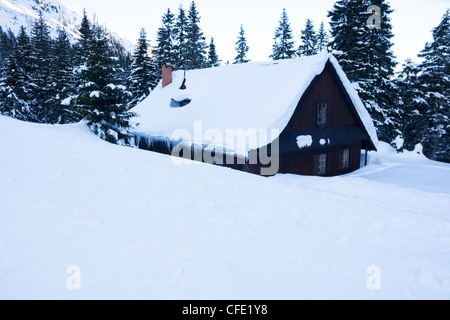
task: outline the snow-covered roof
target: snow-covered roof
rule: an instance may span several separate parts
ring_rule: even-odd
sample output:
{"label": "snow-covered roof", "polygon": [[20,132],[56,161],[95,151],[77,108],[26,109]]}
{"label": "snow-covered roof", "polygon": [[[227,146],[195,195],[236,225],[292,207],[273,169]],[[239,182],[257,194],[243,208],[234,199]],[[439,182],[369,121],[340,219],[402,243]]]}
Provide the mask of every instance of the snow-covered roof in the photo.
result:
{"label": "snow-covered roof", "polygon": [[[301,98],[315,77],[322,73],[328,60],[333,64],[359,115],[374,145],[378,141],[373,122],[355,90],[334,57],[325,51],[316,55],[297,59],[230,65],[207,69],[187,71],[186,78],[187,90],[180,90],[184,77],[184,71],[173,72],[173,83],[162,89],[161,82],[151,95],[133,109],[139,116],[134,120],[140,124],[136,131],[142,134],[175,139],[174,132],[182,130],[190,133],[191,138],[195,136],[200,125],[203,133],[212,130],[223,133],[224,139],[219,139],[216,134],[211,141],[202,141],[204,145],[208,145],[226,149],[247,156],[249,151],[267,145],[279,136],[270,135],[271,129],[280,134],[288,124]],[[253,132],[255,137],[249,137],[245,150],[236,150],[228,143],[231,139],[225,135],[230,130],[239,130],[249,133]],[[190,103],[182,108],[173,108],[173,100],[182,101],[189,98]],[[269,132],[268,139],[257,139],[261,131]]]}

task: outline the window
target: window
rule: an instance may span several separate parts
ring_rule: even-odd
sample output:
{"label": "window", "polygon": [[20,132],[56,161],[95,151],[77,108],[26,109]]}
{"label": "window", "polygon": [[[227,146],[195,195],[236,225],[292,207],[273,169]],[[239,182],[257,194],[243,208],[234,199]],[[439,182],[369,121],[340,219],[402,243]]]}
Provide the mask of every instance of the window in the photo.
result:
{"label": "window", "polygon": [[342,153],[342,169],[348,169],[350,166],[350,149],[344,149]]}
{"label": "window", "polygon": [[318,174],[321,175],[325,175],[326,173],[327,159],[327,155],[325,154],[320,154],[318,158],[319,163],[318,166]]}
{"label": "window", "polygon": [[317,104],[317,124],[320,125],[325,125],[327,122],[327,103],[325,102],[321,102]]}

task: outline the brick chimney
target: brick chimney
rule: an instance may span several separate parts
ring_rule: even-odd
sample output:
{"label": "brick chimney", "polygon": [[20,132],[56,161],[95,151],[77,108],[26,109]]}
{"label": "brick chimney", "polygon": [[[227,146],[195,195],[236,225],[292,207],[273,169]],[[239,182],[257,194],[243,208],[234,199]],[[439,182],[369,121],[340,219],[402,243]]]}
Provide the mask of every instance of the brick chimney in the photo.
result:
{"label": "brick chimney", "polygon": [[172,82],[172,73],[173,69],[171,65],[165,65],[163,66],[162,67],[162,86],[163,88],[171,84]]}

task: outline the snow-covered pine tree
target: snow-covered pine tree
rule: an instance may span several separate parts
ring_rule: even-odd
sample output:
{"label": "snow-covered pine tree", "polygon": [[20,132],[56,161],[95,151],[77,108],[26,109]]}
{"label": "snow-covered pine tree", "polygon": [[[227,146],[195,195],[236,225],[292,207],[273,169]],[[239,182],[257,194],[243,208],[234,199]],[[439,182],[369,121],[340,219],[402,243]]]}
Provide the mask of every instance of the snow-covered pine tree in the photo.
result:
{"label": "snow-covered pine tree", "polygon": [[56,123],[63,124],[75,122],[81,120],[79,115],[74,111],[69,102],[74,93],[73,61],[72,48],[66,31],[61,28],[57,30],[57,38],[54,43],[53,48],[53,53],[51,75],[52,83],[50,83],[51,97],[47,104],[51,110],[48,116],[47,123]]}
{"label": "snow-covered pine tree", "polygon": [[49,28],[41,13],[39,17],[35,22],[33,26],[31,39],[32,51],[30,58],[32,66],[32,79],[33,83],[32,98],[31,104],[33,109],[33,113],[36,115],[39,122],[45,123],[49,122],[52,117],[53,110],[48,106],[48,102],[51,97],[50,85],[52,81],[51,76],[51,53],[52,41]]}
{"label": "snow-covered pine tree", "polygon": [[187,18],[187,43],[186,66],[187,69],[199,69],[205,67],[206,55],[206,51],[207,45],[201,29],[199,25],[201,18],[198,13],[195,1],[192,1],[189,10]]}
{"label": "snow-covered pine tree", "polygon": [[5,51],[4,38],[5,40],[6,36],[4,32],[2,27],[0,26],[0,64],[0,71],[2,71],[4,66],[6,66],[6,64],[4,60],[7,55]]}
{"label": "snow-covered pine tree", "polygon": [[426,104],[424,98],[424,94],[420,85],[418,76],[419,72],[418,66],[410,59],[407,59],[403,65],[402,71],[398,75],[395,81],[398,88],[399,96],[399,104],[401,108],[401,130],[403,133],[403,149],[409,150],[413,150],[418,143],[424,143],[424,139],[427,127],[427,113]]}
{"label": "snow-covered pine tree", "polygon": [[[11,30],[6,31],[1,28],[1,25],[0,27],[0,57],[5,58],[10,57],[14,50],[16,43],[15,35],[11,32]],[[0,63],[0,67],[2,66],[6,66],[6,60],[1,59]]]}
{"label": "snow-covered pine tree", "polygon": [[154,59],[149,56],[149,45],[146,32],[142,27],[138,41],[138,44],[135,49],[133,56],[133,62],[131,66],[130,85],[130,90],[133,94],[133,98],[128,107],[133,107],[148,96],[153,88],[156,87],[159,76],[155,76],[157,72]]}
{"label": "snow-covered pine tree", "polygon": [[214,43],[214,38],[211,38],[211,41],[209,47],[208,56],[206,64],[206,67],[216,67],[220,66],[220,64],[221,60],[219,58],[217,54],[216,47]]}
{"label": "snow-covered pine tree", "polygon": [[[380,9],[381,14],[380,21],[380,29],[375,28],[369,29],[366,27],[368,34],[366,38],[368,63],[366,64],[372,79],[361,85],[362,88],[367,90],[373,98],[372,100],[368,99],[369,104],[375,121],[380,123],[378,130],[381,139],[390,142],[398,136],[402,134],[401,129],[401,111],[398,107],[398,92],[394,82],[395,72],[395,68],[397,64],[392,48],[393,44],[392,40],[393,36],[390,15],[393,11],[390,6],[387,0],[366,0],[367,7],[374,6]],[[366,16],[370,16],[374,13],[366,9]]]}
{"label": "snow-covered pine tree", "polygon": [[423,51],[421,52],[420,57],[424,58],[424,62],[420,66],[421,74],[419,79],[424,93],[427,106],[427,118],[428,120],[427,131],[424,138],[424,152],[430,159],[442,161],[450,162],[450,10],[447,10],[441,22],[437,27],[433,29],[433,43],[427,43]]}
{"label": "snow-covered pine tree", "polygon": [[31,48],[30,39],[24,27],[21,27],[17,39],[11,31],[5,32],[0,28],[0,113],[26,121],[38,122],[38,120],[33,112],[29,102],[32,95],[31,91],[33,84],[30,78],[31,68],[30,58],[31,52]]}
{"label": "snow-covered pine tree", "polygon": [[162,26],[158,29],[157,38],[157,44],[153,51],[156,58],[156,62],[159,68],[166,64],[175,65],[176,63],[176,59],[175,46],[174,42],[176,37],[175,32],[175,15],[168,9],[166,13],[162,17]]}
{"label": "snow-covered pine tree", "polygon": [[325,29],[323,21],[320,26],[319,30],[317,34],[317,51],[320,52],[324,50],[327,50],[329,45],[329,38],[328,33]]}
{"label": "snow-covered pine tree", "polygon": [[297,51],[297,55],[300,57],[307,56],[309,56],[317,54],[318,50],[317,45],[318,47],[318,38],[316,33],[314,29],[314,25],[312,21],[313,20],[307,19],[305,26],[305,27],[306,28],[301,31],[301,43]]}
{"label": "snow-covered pine tree", "polygon": [[237,53],[237,55],[234,60],[234,64],[238,64],[247,63],[251,61],[247,58],[247,54],[249,50],[249,46],[247,45],[247,41],[245,35],[245,31],[243,25],[241,25],[240,30],[238,37],[238,41],[236,43],[236,47],[235,49]]}
{"label": "snow-covered pine tree", "polygon": [[362,0],[340,0],[335,3],[333,8],[328,14],[330,21],[332,40],[330,44],[337,59],[351,81],[357,82],[367,78],[367,75],[363,74],[365,69],[363,60],[365,55],[364,52],[365,47],[362,44],[365,37],[367,17],[365,13],[367,9]]}
{"label": "snow-covered pine tree", "polygon": [[5,91],[5,82],[4,84],[5,79],[6,71],[8,68],[7,57],[9,57],[9,55],[8,51],[6,47],[7,45],[7,41],[5,41],[7,38],[6,33],[4,32],[2,27],[0,26],[0,113],[4,114],[3,113],[3,96],[1,93]]}
{"label": "snow-covered pine tree", "polygon": [[117,81],[118,81],[125,86],[128,86],[128,81],[130,77],[131,73],[132,55],[124,48],[119,39],[115,38],[109,33],[108,36],[109,41],[112,48],[113,56],[118,57],[118,66]]}
{"label": "snow-covered pine tree", "polygon": [[[335,54],[350,80],[356,84],[359,93],[375,124],[380,140],[390,142],[394,140],[397,135],[401,134],[400,127],[400,112],[397,106],[397,95],[396,88],[393,83],[394,71],[396,64],[392,49],[392,28],[389,15],[393,12],[386,0],[338,0],[329,14],[333,40],[331,44]],[[373,12],[368,9],[374,5],[380,9],[379,28],[374,28],[368,23]]]}
{"label": "snow-covered pine tree", "polygon": [[294,44],[291,26],[289,20],[289,18],[286,12],[286,9],[283,9],[281,19],[277,28],[275,32],[274,42],[272,49],[272,54],[268,57],[274,60],[289,59],[294,58],[295,56]]}
{"label": "snow-covered pine tree", "polygon": [[108,40],[106,31],[100,26],[96,25],[92,27],[92,37],[90,45],[91,50],[85,67],[81,73],[82,84],[78,89],[78,95],[76,99],[76,104],[84,113],[84,118],[91,130],[101,138],[109,142],[121,144],[125,145],[130,143],[131,137],[129,130],[132,125],[130,121],[134,114],[128,111],[125,98],[126,92],[126,87],[117,83],[116,78],[118,67],[118,58],[114,56],[110,41]]}
{"label": "snow-covered pine tree", "polygon": [[32,95],[34,84],[32,78],[33,67],[30,59],[32,52],[31,40],[25,28],[22,26],[19,31],[17,38],[14,56],[18,67],[22,74],[24,82],[22,92],[18,94],[22,100],[27,102],[28,106],[32,99]]}
{"label": "snow-covered pine tree", "polygon": [[88,84],[87,78],[83,73],[87,67],[87,63],[90,57],[92,51],[93,37],[93,28],[92,24],[88,18],[85,10],[84,9],[80,28],[78,29],[80,36],[74,46],[74,64],[73,68],[74,82],[74,95],[64,101],[64,105],[69,105],[74,112],[79,115],[80,121],[86,114],[86,109],[88,107],[80,102],[84,99],[79,100],[78,98],[86,88]]}
{"label": "snow-covered pine tree", "polygon": [[15,60],[14,54],[10,54],[10,56],[6,58],[2,58],[4,63],[3,70],[0,77],[0,114],[9,116],[26,121],[36,121],[36,119],[32,113],[29,105],[26,100],[28,96],[26,81],[23,71],[18,66]]}
{"label": "snow-covered pine tree", "polygon": [[28,76],[32,73],[32,67],[30,59],[32,52],[31,40],[25,28],[26,27],[21,26],[17,38],[17,42],[16,51],[15,55],[18,66],[22,69],[24,73]]}
{"label": "snow-covered pine tree", "polygon": [[79,67],[84,66],[89,57],[90,52],[91,50],[90,46],[92,42],[92,36],[93,36],[91,23],[88,18],[85,9],[83,12],[83,16],[79,30],[78,29],[80,36],[75,46],[76,52],[75,60],[75,64]]}
{"label": "snow-covered pine tree", "polygon": [[3,29],[0,25],[0,72],[3,72],[4,68],[6,65],[4,58],[6,56],[4,52],[4,47],[3,42],[4,34]]}
{"label": "snow-covered pine tree", "polygon": [[186,69],[187,63],[187,57],[188,47],[187,36],[188,38],[187,31],[187,19],[185,11],[182,6],[180,6],[178,15],[175,24],[175,49],[174,47],[176,64],[174,66],[175,68],[180,69]]}

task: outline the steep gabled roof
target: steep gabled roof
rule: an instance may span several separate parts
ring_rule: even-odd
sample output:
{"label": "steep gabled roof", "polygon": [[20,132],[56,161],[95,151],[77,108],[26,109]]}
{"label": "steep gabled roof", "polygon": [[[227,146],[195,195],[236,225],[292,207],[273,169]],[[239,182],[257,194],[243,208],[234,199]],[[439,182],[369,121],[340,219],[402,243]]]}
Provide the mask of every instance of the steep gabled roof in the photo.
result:
{"label": "steep gabled roof", "polygon": [[[202,131],[213,130],[223,133],[225,139],[213,139],[216,141],[203,141],[203,144],[225,149],[244,156],[248,156],[248,151],[264,146],[279,136],[269,136],[269,142],[265,139],[258,139],[261,130],[277,130],[280,134],[287,125],[304,93],[316,76],[322,73],[328,61],[333,65],[361,120],[361,121],[375,146],[378,141],[372,120],[352,85],[342,70],[334,56],[325,52],[313,56],[289,60],[262,62],[224,66],[215,68],[187,71],[186,76],[186,90],[180,90],[184,77],[184,71],[173,72],[173,83],[163,89],[160,83],[150,96],[132,110],[139,116],[134,120],[140,124],[136,131],[145,135],[177,139],[173,135],[174,131],[182,129],[188,132],[194,137],[195,126],[201,125]],[[254,136],[248,138],[246,149],[236,150],[227,142],[235,140],[226,135],[227,130],[242,130],[249,133],[254,132]],[[188,104],[180,108],[174,108],[174,101],[190,101]]]}

